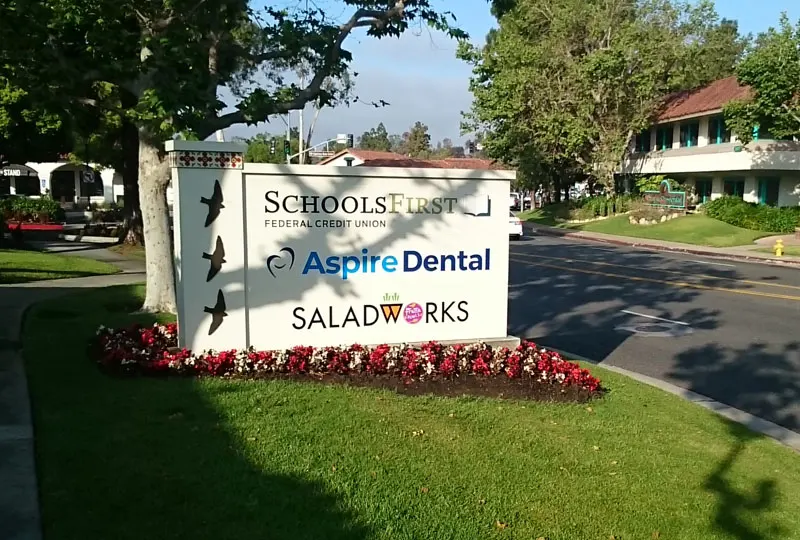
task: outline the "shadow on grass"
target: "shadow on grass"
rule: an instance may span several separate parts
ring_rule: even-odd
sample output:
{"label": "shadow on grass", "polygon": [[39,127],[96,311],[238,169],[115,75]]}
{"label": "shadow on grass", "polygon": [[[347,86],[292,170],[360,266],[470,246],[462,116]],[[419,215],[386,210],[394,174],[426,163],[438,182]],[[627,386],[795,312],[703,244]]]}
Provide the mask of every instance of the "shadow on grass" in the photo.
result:
{"label": "shadow on grass", "polygon": [[737,459],[745,449],[749,442],[762,438],[748,429],[730,422],[729,429],[736,442],[730,449],[725,457],[706,479],[704,488],[716,497],[716,510],[713,522],[715,529],[737,540],[764,540],[787,537],[787,530],[775,523],[768,525],[769,533],[765,534],[756,530],[752,525],[753,521],[763,519],[764,512],[774,507],[778,493],[777,482],[773,479],[762,479],[757,481],[752,490],[741,489],[728,478]]}
{"label": "shadow on grass", "polygon": [[[370,536],[364,520],[353,514],[336,496],[315,479],[281,473],[281,463],[271,463],[269,473],[257,464],[271,457],[248,453],[246,439],[270,434],[238,433],[221,403],[237,397],[236,383],[184,379],[120,378],[104,376],[86,357],[86,344],[98,325],[121,326],[134,321],[148,325],[160,320],[151,315],[128,316],[131,308],[141,304],[142,286],[123,286],[83,293],[80,303],[51,301],[36,306],[27,315],[23,343],[32,396],[45,537],[51,540],[106,538],[138,540],[142,538],[211,539],[267,538],[280,540],[359,539]],[[265,404],[264,415],[277,414]]]}
{"label": "shadow on grass", "polygon": [[47,270],[32,268],[0,268],[0,284],[18,284],[44,280],[89,277],[101,275],[107,275],[94,272],[79,271],[59,270],[53,269]]}

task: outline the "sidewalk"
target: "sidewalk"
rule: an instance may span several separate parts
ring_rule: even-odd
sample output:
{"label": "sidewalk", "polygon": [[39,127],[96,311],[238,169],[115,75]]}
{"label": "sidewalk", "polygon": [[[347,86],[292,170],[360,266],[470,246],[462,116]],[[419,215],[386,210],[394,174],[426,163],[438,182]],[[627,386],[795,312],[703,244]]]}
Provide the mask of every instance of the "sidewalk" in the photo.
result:
{"label": "sidewalk", "polygon": [[[597,242],[616,245],[637,247],[650,250],[682,253],[728,260],[734,260],[782,266],[800,267],[800,257],[785,256],[778,258],[772,254],[761,252],[756,250],[772,247],[779,236],[763,238],[751,245],[721,248],[642,238],[621,236],[567,229],[523,222],[523,226],[533,230],[534,234],[541,234],[566,238],[579,241]],[[784,241],[784,246],[797,245],[793,235],[780,236]]]}
{"label": "sidewalk", "polygon": [[105,250],[94,251],[88,249],[62,253],[107,261],[118,266],[123,273],[111,275],[35,282],[20,284],[0,285],[0,319],[3,323],[0,327],[0,457],[0,528],[3,540],[40,540],[42,536],[39,510],[32,417],[22,354],[21,333],[24,316],[27,308],[38,302],[60,296],[79,289],[131,284],[144,281],[144,264],[139,261],[130,261]]}

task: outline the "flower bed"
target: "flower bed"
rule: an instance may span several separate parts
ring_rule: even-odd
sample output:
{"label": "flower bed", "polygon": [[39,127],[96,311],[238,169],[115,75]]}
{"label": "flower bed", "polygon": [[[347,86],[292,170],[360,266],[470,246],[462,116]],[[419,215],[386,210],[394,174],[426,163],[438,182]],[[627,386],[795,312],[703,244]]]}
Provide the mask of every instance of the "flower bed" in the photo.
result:
{"label": "flower bed", "polygon": [[492,348],[484,343],[447,346],[434,342],[416,346],[360,346],[316,348],[301,346],[281,351],[236,350],[195,353],[177,347],[177,325],[173,323],[148,327],[136,326],[117,330],[100,327],[93,343],[93,356],[102,367],[118,373],[259,378],[302,378],[392,388],[413,393],[431,392],[450,395],[465,393],[546,399],[586,400],[603,392],[599,380],[575,363],[564,360],[558,353],[541,348],[529,341],[523,341],[516,349]]}

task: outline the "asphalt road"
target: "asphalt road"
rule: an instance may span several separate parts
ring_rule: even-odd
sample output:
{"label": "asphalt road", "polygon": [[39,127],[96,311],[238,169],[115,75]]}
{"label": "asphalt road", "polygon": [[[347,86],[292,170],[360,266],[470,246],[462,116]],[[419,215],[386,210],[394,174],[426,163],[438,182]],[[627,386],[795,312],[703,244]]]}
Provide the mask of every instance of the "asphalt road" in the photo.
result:
{"label": "asphalt road", "polygon": [[537,235],[511,244],[509,295],[509,333],[531,339],[538,343],[657,378],[704,395],[800,432],[800,270],[703,258],[698,256],[663,253]]}

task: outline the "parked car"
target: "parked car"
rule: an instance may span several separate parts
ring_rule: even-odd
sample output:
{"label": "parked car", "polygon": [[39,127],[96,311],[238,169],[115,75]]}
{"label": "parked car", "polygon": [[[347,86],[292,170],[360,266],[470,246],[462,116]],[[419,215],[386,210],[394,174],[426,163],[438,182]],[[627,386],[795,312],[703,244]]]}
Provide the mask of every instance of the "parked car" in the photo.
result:
{"label": "parked car", "polygon": [[523,228],[521,220],[512,212],[509,212],[509,238],[513,240],[520,240],[523,236]]}
{"label": "parked car", "polygon": [[521,210],[521,202],[522,200],[520,194],[517,192],[510,192],[510,210]]}

